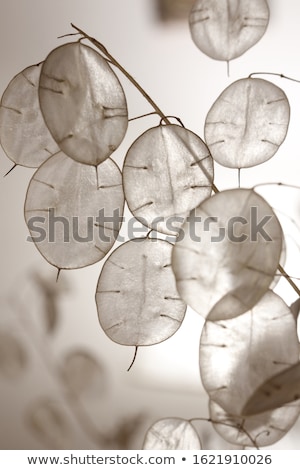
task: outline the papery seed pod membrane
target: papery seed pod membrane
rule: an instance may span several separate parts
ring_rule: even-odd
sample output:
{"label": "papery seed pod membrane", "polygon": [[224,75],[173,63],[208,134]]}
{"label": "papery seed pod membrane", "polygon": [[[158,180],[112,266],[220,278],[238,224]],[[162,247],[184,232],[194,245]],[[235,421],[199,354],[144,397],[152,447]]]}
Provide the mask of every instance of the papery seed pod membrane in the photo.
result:
{"label": "papery seed pod membrane", "polygon": [[205,140],[215,161],[226,167],[235,168],[248,168],[262,163],[270,159],[277,151],[279,147],[283,142],[287,134],[290,117],[290,108],[288,100],[285,94],[279,87],[268,81],[256,78],[246,78],[234,82],[222,92],[208,112],[205,123]]}
{"label": "papery seed pod membrane", "polygon": [[300,399],[300,364],[298,361],[297,363],[269,378],[255,390],[243,409],[243,413],[246,415],[251,415],[255,409],[256,411],[261,412],[273,409],[286,404],[292,404]]}
{"label": "papery seed pod membrane", "polygon": [[186,303],[205,318],[210,314],[210,320],[219,320],[233,317],[239,315],[252,308],[262,297],[268,289],[277,270],[282,248],[282,230],[277,218],[268,203],[260,196],[251,189],[235,189],[221,192],[206,200],[195,209],[183,226],[180,238],[175,244],[172,255],[172,265],[176,280],[179,294]]}
{"label": "papery seed pod membrane", "polygon": [[192,209],[196,208],[205,198],[210,197],[213,179],[213,162],[207,147],[203,141],[194,133],[178,125],[161,125],[148,130],[133,143],[127,153],[123,169],[123,180],[125,197],[131,212],[139,221],[150,228],[166,234],[177,235],[180,228]]}
{"label": "papery seed pod membrane", "polygon": [[196,0],[190,14],[189,22],[192,38],[197,47],[206,55],[216,60],[229,61],[240,56],[257,43],[263,36],[267,28],[269,20],[269,9],[266,0]]}
{"label": "papery seed pod membrane", "polygon": [[[251,310],[235,318],[221,321],[206,321],[201,335],[199,359],[202,383],[210,398],[217,403],[228,413],[242,417],[244,407],[255,390],[277,372],[283,371],[298,361],[299,352],[296,326],[294,318],[289,308],[282,299],[271,291],[268,291],[258,304]],[[261,410],[252,408],[252,414],[257,415]]]}
{"label": "papery seed pod membrane", "polygon": [[123,345],[142,346],[157,344],[167,339],[177,331],[184,318],[186,306],[179,296],[176,287],[175,279],[171,267],[171,257],[172,245],[165,241],[154,238],[143,238],[130,240],[116,249],[106,261],[102,269],[97,286],[96,299],[99,320],[102,328],[108,337],[115,342]]}
{"label": "papery seed pod membrane", "polygon": [[4,92],[1,99],[0,110],[0,140],[2,148],[8,157],[16,164],[27,167],[38,167],[53,154],[58,152],[59,148],[50,133],[41,114],[38,95],[38,87],[42,63],[28,67],[18,74],[13,78]]}
{"label": "papery seed pod membrane", "polygon": [[260,447],[272,445],[284,437],[295,423],[299,416],[300,410],[300,402],[299,400],[292,405],[286,405],[271,411],[257,414],[249,417],[240,416],[235,416],[228,413],[220,406],[216,403],[210,400],[209,408],[210,412],[210,418],[217,433],[227,441],[236,446],[244,446],[251,447],[255,446]]}
{"label": "papery seed pod membrane", "polygon": [[114,244],[121,226],[124,204],[124,197],[120,169],[110,158],[101,164],[97,168],[79,163],[60,152],[49,159],[38,169],[31,179],[28,189],[25,204],[25,219],[31,235],[31,239],[47,261],[60,269],[69,269],[80,268],[97,262],[105,257]]}
{"label": "papery seed pod membrane", "polygon": [[46,123],[53,137],[62,151],[67,155],[77,161],[82,163],[96,166],[110,156],[123,140],[127,129],[128,117],[126,99],[121,85],[117,77],[105,59],[93,49],[79,42],[63,45],[53,50],[46,59],[42,69],[39,87],[40,106]]}
{"label": "papery seed pod membrane", "polygon": [[166,418],[158,421],[149,428],[146,434],[143,446],[143,450],[198,450],[202,448],[199,437],[195,429],[191,423],[183,419],[177,418]]}

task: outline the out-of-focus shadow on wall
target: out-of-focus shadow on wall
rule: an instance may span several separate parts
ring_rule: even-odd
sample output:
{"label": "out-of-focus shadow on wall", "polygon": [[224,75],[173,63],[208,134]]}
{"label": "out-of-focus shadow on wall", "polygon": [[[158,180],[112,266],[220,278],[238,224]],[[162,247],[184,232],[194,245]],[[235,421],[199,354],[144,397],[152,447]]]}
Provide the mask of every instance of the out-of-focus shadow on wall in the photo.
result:
{"label": "out-of-focus shadow on wall", "polygon": [[191,8],[195,0],[156,0],[158,17],[163,21],[185,21],[189,14]]}
{"label": "out-of-focus shadow on wall", "polygon": [[[1,448],[54,449],[132,449],[141,448],[146,430],[158,416],[159,391],[147,395],[151,402],[149,409],[137,402],[135,409],[127,410],[124,399],[124,410],[118,414],[115,410],[114,385],[110,372],[110,362],[102,357],[100,352],[89,345],[76,344],[76,338],[73,338],[72,346],[66,347],[59,346],[59,336],[67,315],[63,307],[65,299],[73,294],[73,288],[65,278],[60,282],[36,270],[30,270],[18,280],[18,293],[13,286],[1,304],[0,339],[0,352]],[[216,446],[219,440],[209,426],[202,426],[202,442]],[[188,393],[174,391],[170,398],[182,408],[182,401],[190,398]],[[123,384],[118,382],[118,401],[122,396]],[[162,404],[165,399],[162,389]]]}

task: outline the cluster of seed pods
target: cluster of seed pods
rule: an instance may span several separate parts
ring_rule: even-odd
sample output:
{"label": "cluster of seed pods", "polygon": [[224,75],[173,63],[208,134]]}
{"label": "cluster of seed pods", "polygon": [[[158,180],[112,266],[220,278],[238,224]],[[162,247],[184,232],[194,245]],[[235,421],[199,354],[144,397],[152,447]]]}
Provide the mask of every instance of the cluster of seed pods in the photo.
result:
{"label": "cluster of seed pods", "polygon": [[[235,81],[224,90],[207,113],[203,140],[193,132],[181,126],[162,121],[139,136],[128,150],[121,170],[113,159],[113,153],[121,144],[128,126],[127,102],[122,86],[108,61],[97,51],[79,41],[53,49],[43,63],[29,67],[18,74],[10,83],[2,96],[0,110],[0,140],[5,153],[15,164],[38,168],[29,183],[24,208],[25,220],[35,245],[45,259],[60,270],[81,268],[95,263],[107,257],[100,274],[96,290],[96,302],[100,325],[107,336],[116,343],[137,348],[160,343],[175,334],[184,319],[187,305],[204,317],[205,322],[200,341],[200,372],[203,385],[209,396],[210,419],[219,434],[236,446],[270,445],[282,437],[294,423],[300,413],[299,392],[298,342],[295,319],[291,310],[273,291],[276,272],[284,254],[283,233],[274,211],[266,201],[252,189],[240,188],[218,192],[214,182],[213,162],[238,170],[264,163],[273,156],[286,137],[290,115],[289,103],[284,92],[270,81],[250,77]],[[190,16],[192,36],[200,49],[213,58],[228,61],[240,55],[259,40],[267,25],[269,12],[265,1],[219,1],[197,0]],[[202,446],[192,423],[178,417],[157,421],[149,430],[144,441],[144,449],[196,449]],[[149,229],[148,237],[129,240],[111,252],[121,227],[125,202],[134,217]],[[167,235],[173,237],[174,243],[166,240]]]}

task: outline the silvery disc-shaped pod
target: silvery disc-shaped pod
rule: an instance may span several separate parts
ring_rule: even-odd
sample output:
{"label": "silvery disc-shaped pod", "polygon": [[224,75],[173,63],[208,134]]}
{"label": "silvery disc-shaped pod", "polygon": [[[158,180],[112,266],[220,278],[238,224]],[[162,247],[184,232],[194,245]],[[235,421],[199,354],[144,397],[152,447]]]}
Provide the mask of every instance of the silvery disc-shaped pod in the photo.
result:
{"label": "silvery disc-shaped pod", "polygon": [[192,132],[178,125],[162,125],[149,129],[134,142],[128,151],[125,160],[123,170],[123,182],[126,201],[132,214],[143,224],[161,233],[176,235],[181,226],[191,210],[198,206],[203,200],[210,196],[213,179],[213,162],[208,149],[202,139]]}
{"label": "silvery disc-shaped pod", "polygon": [[291,428],[295,423],[299,416],[300,410],[300,400],[292,405],[286,405],[268,412],[256,414],[249,417],[239,416],[235,416],[228,413],[219,405],[211,399],[209,405],[210,414],[210,418],[217,433],[227,441],[235,445],[251,447],[255,445],[259,447],[271,445],[280,440]]}
{"label": "silvery disc-shaped pod", "polygon": [[124,345],[137,346],[145,346],[159,343],[171,337],[178,329],[183,321],[186,309],[186,305],[180,298],[177,292],[175,280],[171,267],[171,255],[172,245],[165,241],[154,238],[141,238],[131,240],[118,247],[107,259],[102,269],[97,286],[96,301],[100,325],[108,337],[115,342]]}
{"label": "silvery disc-shaped pod", "polygon": [[191,423],[184,419],[178,418],[165,418],[154,423],[148,430],[145,437],[143,445],[143,450],[199,450],[202,448],[199,436],[196,430]]}
{"label": "silvery disc-shaped pod", "polygon": [[121,225],[124,205],[124,197],[120,170],[112,160],[108,159],[97,167],[80,164],[60,152],[49,159],[35,172],[28,187],[25,204],[25,219],[31,235],[31,239],[47,261],[60,269],[71,269],[83,267],[97,262],[103,258],[112,247],[117,237]]}
{"label": "silvery disc-shaped pod", "polygon": [[256,78],[245,78],[234,82],[222,92],[208,112],[205,123],[205,139],[214,160],[224,166],[234,168],[246,168],[260,164],[268,160],[275,154],[287,135],[290,117],[290,108],[288,100],[285,94],[279,87],[268,81]]}
{"label": "silvery disc-shaped pod", "polygon": [[41,68],[43,64],[39,64],[28,67],[14,77],[9,84],[2,96],[0,106],[0,140],[2,148],[8,157],[16,164],[27,167],[38,167],[48,158],[59,151],[59,148],[52,137],[45,123],[40,110],[38,95],[38,87]]}
{"label": "silvery disc-shaped pod", "polygon": [[269,9],[266,0],[196,0],[189,17],[189,22],[192,38],[197,47],[204,53],[213,59],[225,61],[229,61],[240,56],[257,43],[263,36],[267,28],[269,20]]}
{"label": "silvery disc-shaped pod", "polygon": [[205,201],[193,211],[184,225],[173,250],[172,265],[176,280],[179,294],[186,303],[205,318],[210,314],[210,320],[218,320],[235,317],[250,309],[258,302],[268,289],[274,277],[278,266],[282,248],[282,229],[274,212],[265,200],[251,189],[234,189],[220,192]]}
{"label": "silvery disc-shaped pod", "polygon": [[[242,417],[243,408],[254,391],[269,378],[275,374],[298,362],[299,350],[296,325],[294,317],[289,308],[282,299],[269,290],[256,306],[251,310],[237,317],[228,320],[218,321],[211,321],[207,320],[201,333],[199,360],[202,383],[210,398],[220,405],[228,413]],[[260,413],[253,409],[253,415]]]}
{"label": "silvery disc-shaped pod", "polygon": [[46,123],[52,135],[63,152],[75,160],[90,165],[97,165],[109,157],[122,141],[125,135],[128,124],[127,104],[123,89],[117,77],[105,59],[93,49],[79,42],[66,44],[55,49],[47,56],[42,68],[39,89],[40,106]]}

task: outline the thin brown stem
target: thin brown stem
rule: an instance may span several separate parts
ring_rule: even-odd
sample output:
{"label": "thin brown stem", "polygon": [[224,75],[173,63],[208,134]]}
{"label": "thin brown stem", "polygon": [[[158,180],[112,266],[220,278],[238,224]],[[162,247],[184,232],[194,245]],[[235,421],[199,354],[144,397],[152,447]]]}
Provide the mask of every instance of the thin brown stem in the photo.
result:
{"label": "thin brown stem", "polygon": [[[278,273],[274,275],[276,276],[274,277],[282,277],[286,278],[287,276],[284,274]],[[300,278],[295,276],[292,276],[288,275],[288,278],[296,280],[300,280]]]}
{"label": "thin brown stem", "polygon": [[[161,117],[162,121],[166,124],[172,124],[168,118],[150,96],[134,78],[131,74],[129,74],[125,68],[110,54],[103,44],[102,44],[94,38],[90,36],[85,32],[81,29],[72,23],[71,22],[71,26],[79,32],[83,37],[91,42],[105,57],[108,61],[121,71],[124,75],[137,89],[153,108],[157,114]],[[220,192],[213,182],[212,185],[212,190],[216,193]]]}
{"label": "thin brown stem", "polygon": [[251,442],[254,447],[258,450],[259,450],[259,448],[256,442],[249,433],[243,426],[243,425],[240,426],[236,424],[232,424],[225,422],[221,421],[217,421],[213,420],[210,418],[193,418],[189,420],[189,422],[196,421],[204,421],[209,422],[213,424],[226,426],[228,427],[237,429],[243,432],[248,438]]}
{"label": "thin brown stem", "polygon": [[298,295],[299,297],[300,295],[300,290],[296,284],[293,281],[290,276],[289,276],[281,265],[279,265],[278,268],[279,272],[285,277],[291,286],[295,291]]}
{"label": "thin brown stem", "polygon": [[[90,36],[85,32],[81,29],[72,23],[71,22],[71,26],[86,39],[90,41],[105,57],[112,64],[121,71],[126,78],[133,84],[142,95],[146,99],[156,112],[166,124],[171,124],[169,120],[159,107],[149,95],[142,87],[112,55],[108,51],[103,44],[102,44],[94,38]],[[298,288],[289,277],[286,272],[286,277],[291,286],[292,286],[299,296],[300,292]],[[216,195],[220,191],[212,181],[212,189]],[[281,74],[277,74],[265,73],[272,75],[279,75],[280,77],[289,79],[294,81],[298,80],[291,79]],[[248,77],[250,78],[254,75],[261,73],[253,73]],[[279,265],[279,270],[284,269]]]}
{"label": "thin brown stem", "polygon": [[298,83],[300,83],[300,80],[295,79],[290,77],[288,77],[282,74],[269,72],[254,72],[256,73],[251,73],[248,78],[251,78],[256,75],[265,75],[276,76],[282,78]]}
{"label": "thin brown stem", "polygon": [[79,32],[82,36],[88,40],[108,58],[110,62],[122,72],[126,77],[138,90],[145,98],[150,104],[161,118],[163,119],[166,124],[170,124],[170,122],[159,107],[139,84],[124,68],[107,50],[101,43],[94,38],[90,36],[71,22],[71,26]]}
{"label": "thin brown stem", "polygon": [[141,119],[145,117],[147,117],[153,115],[157,115],[157,112],[155,111],[153,112],[151,112],[141,115],[131,118],[128,119],[128,123],[129,122],[136,120]]}

